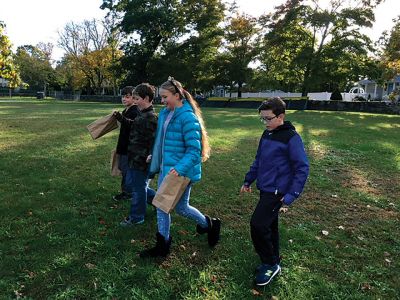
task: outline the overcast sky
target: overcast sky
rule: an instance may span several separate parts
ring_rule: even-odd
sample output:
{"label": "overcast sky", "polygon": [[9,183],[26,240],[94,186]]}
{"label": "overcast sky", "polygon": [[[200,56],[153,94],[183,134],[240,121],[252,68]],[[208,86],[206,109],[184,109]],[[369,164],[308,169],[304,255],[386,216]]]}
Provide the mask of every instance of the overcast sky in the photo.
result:
{"label": "overcast sky", "polygon": [[[38,0],[34,1],[26,0],[0,0],[0,20],[4,21],[7,27],[6,30],[8,35],[13,43],[14,49],[18,46],[26,44],[31,44],[35,45],[40,42],[50,42],[56,45],[58,37],[57,32],[63,28],[65,24],[71,21],[80,22],[86,19],[99,18],[103,18],[106,13],[99,8],[102,2],[101,0]],[[373,28],[364,30],[374,41],[378,39],[384,30],[390,30],[393,25],[392,19],[400,14],[400,0],[387,0],[377,8],[375,12],[376,21]],[[246,13],[254,16],[258,16],[266,12],[272,12],[274,7],[285,2],[287,0],[236,0],[240,10]],[[55,47],[53,57],[58,60],[63,54],[62,50]],[[319,0],[322,5],[326,4],[330,0]]]}

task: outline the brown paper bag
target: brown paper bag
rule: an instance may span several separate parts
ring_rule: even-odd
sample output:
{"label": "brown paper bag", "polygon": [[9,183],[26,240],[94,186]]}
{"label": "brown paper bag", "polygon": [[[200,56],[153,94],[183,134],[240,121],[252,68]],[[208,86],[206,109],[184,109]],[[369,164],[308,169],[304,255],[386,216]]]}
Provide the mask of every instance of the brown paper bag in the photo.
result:
{"label": "brown paper bag", "polygon": [[90,134],[94,140],[100,137],[117,128],[118,128],[117,120],[116,119],[113,115],[114,114],[110,114],[97,120],[88,125],[87,128]]}
{"label": "brown paper bag", "polygon": [[111,167],[111,176],[122,176],[121,170],[119,168],[119,154],[116,153],[116,149],[114,149],[111,153],[111,159],[110,163]]}
{"label": "brown paper bag", "polygon": [[166,213],[170,213],[174,209],[176,205],[179,201],[183,194],[190,181],[190,179],[186,177],[180,176],[176,176],[172,174],[168,174],[164,179],[155,196],[152,203],[155,207],[159,208]]}

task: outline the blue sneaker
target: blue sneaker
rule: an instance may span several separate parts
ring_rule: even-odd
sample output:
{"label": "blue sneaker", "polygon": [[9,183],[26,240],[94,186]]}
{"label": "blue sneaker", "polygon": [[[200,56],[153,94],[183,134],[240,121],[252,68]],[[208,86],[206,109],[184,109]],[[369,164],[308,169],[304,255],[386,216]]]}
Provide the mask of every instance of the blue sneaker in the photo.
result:
{"label": "blue sneaker", "polygon": [[139,225],[144,223],[144,219],[143,219],[136,221],[132,220],[130,217],[126,217],[123,221],[120,222],[120,225],[123,227],[131,227],[129,226]]}
{"label": "blue sneaker", "polygon": [[260,265],[259,272],[256,277],[255,281],[257,286],[263,286],[269,284],[273,278],[277,275],[278,275],[281,270],[281,268],[279,264],[272,266],[265,264],[261,266]]}

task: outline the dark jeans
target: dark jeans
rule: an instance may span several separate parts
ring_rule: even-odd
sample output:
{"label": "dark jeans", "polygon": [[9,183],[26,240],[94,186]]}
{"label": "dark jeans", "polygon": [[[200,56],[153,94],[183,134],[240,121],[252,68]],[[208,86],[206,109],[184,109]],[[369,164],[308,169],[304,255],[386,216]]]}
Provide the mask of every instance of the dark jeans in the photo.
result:
{"label": "dark jeans", "polygon": [[119,155],[119,163],[118,167],[121,171],[122,175],[121,184],[121,192],[122,192],[129,195],[132,193],[132,184],[133,183],[129,182],[128,170],[129,170],[128,157],[127,155]]}
{"label": "dark jeans", "polygon": [[149,187],[149,180],[146,172],[140,170],[129,168],[128,172],[127,181],[131,182],[132,192],[132,196],[129,217],[135,222],[139,221],[144,220],[145,215],[146,211],[147,199],[149,198],[153,199],[155,195],[155,191]]}
{"label": "dark jeans", "polygon": [[284,196],[281,194],[268,193],[260,191],[260,199],[252,216],[250,224],[251,226],[251,236],[255,249],[261,260],[265,264],[274,265],[279,263],[279,241],[278,218],[279,210],[283,203],[279,200]]}

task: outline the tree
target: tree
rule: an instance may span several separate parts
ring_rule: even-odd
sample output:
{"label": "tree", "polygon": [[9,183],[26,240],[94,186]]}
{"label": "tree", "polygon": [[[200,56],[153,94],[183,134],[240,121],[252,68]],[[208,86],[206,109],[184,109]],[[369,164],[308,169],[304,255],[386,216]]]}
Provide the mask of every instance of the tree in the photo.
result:
{"label": "tree", "polygon": [[12,46],[9,39],[5,33],[5,24],[0,20],[0,77],[6,79],[8,82],[11,94],[11,88],[18,87],[21,83],[21,81],[18,69],[15,64],[11,48]]}
{"label": "tree", "polygon": [[[104,89],[112,86],[116,83],[115,72],[112,71],[115,66],[115,62],[121,57],[121,52],[116,49],[118,42],[111,36],[112,32],[106,28],[105,23],[93,19],[84,21],[78,24],[72,22],[66,25],[63,31],[59,33],[59,44],[66,52],[65,62],[67,61],[72,64],[74,71],[84,75],[81,82],[76,85],[85,88],[88,94],[97,94],[104,93]],[[114,93],[116,88],[114,85]],[[110,40],[113,43],[110,45]]]}
{"label": "tree", "polygon": [[16,53],[15,58],[15,62],[18,66],[21,74],[21,78],[24,83],[28,84],[29,87],[35,89],[43,89],[46,95],[46,90],[48,85],[54,80],[54,70],[51,65],[51,57],[53,45],[49,44],[40,43],[36,46],[26,45],[18,47]]}
{"label": "tree", "polygon": [[394,20],[395,24],[391,30],[390,35],[388,35],[386,31],[382,39],[383,41],[383,51],[381,54],[380,60],[384,69],[384,79],[389,80],[395,76],[400,74],[400,16]]}
{"label": "tree", "polygon": [[258,32],[257,23],[255,18],[242,14],[244,15],[237,15],[231,19],[226,29],[225,40],[225,52],[223,55],[226,63],[225,67],[228,72],[230,81],[238,85],[238,98],[241,98],[243,84],[251,78],[252,70],[249,66],[249,63],[255,59],[258,49],[256,46],[256,35]]}
{"label": "tree", "polygon": [[218,50],[222,34],[219,24],[224,18],[224,6],[220,0],[203,0],[199,1],[189,0],[183,1],[173,0],[167,1],[145,0],[130,1],[124,0],[117,1],[109,0],[104,0],[102,8],[117,12],[120,17],[119,27],[127,39],[122,48],[125,54],[121,61],[122,66],[126,73],[126,83],[133,84],[148,81],[159,83],[165,81],[167,75],[172,75],[176,78],[182,80],[188,88],[204,87],[212,85],[214,75],[210,72],[210,66]]}
{"label": "tree", "polygon": [[[279,6],[273,14],[265,17],[265,24],[269,29],[264,38],[264,58],[270,54],[280,52],[271,50],[267,46],[274,46],[280,49],[286,48],[291,49],[300,35],[301,39],[299,47],[287,57],[276,62],[288,66],[299,76],[301,82],[299,88],[304,96],[311,90],[324,88],[329,89],[344,88],[348,83],[361,75],[368,74],[368,68],[371,64],[367,56],[372,50],[372,43],[368,36],[360,33],[360,29],[364,27],[371,27],[374,20],[373,9],[382,1],[353,1],[331,0],[328,8],[321,8],[317,0],[312,0],[311,4],[298,0],[289,0],[283,5]],[[265,68],[272,68],[271,63],[275,58],[270,58],[263,61]]]}

